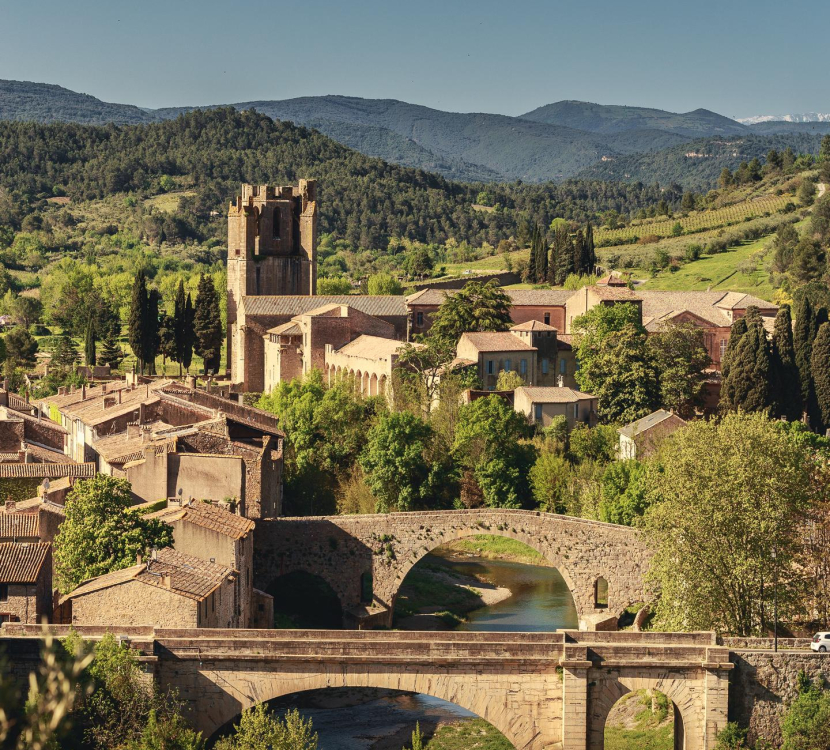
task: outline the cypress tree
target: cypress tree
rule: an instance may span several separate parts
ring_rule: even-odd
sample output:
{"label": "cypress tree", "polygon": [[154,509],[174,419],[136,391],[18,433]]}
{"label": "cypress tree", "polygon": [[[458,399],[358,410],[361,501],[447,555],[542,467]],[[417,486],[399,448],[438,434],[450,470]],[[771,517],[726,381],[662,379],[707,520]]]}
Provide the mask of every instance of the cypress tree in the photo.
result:
{"label": "cypress tree", "polygon": [[189,370],[192,360],[193,350],[195,342],[194,320],[195,314],[191,295],[188,291],[185,304],[185,313],[184,317],[185,323],[185,336],[183,340],[182,360],[181,363],[187,373]]}
{"label": "cypress tree", "polygon": [[123,359],[123,352],[118,341],[118,335],[114,327],[110,327],[103,338],[101,350],[99,358],[102,364],[108,365],[115,370]]}
{"label": "cypress tree", "polygon": [[585,243],[585,252],[588,265],[587,271],[590,273],[594,273],[597,265],[597,258],[595,248],[592,223],[589,221],[586,228]]}
{"label": "cypress tree", "polygon": [[742,335],[729,360],[728,371],[723,380],[721,399],[721,406],[732,411],[740,410],[750,412],[769,411],[771,404],[770,375],[771,367],[769,344],[760,315],[756,307],[750,307],[745,317],[746,332]]}
{"label": "cypress tree", "polygon": [[811,402],[813,392],[811,370],[812,343],[814,336],[814,317],[811,303],[809,298],[805,293],[796,302],[795,314],[794,337],[795,360],[799,373],[802,402],[806,411]]}
{"label": "cypress tree", "polygon": [[729,410],[733,408],[734,397],[733,390],[734,385],[733,366],[737,367],[736,355],[740,342],[747,332],[747,320],[742,317],[732,323],[728,344],[721,363],[721,382],[720,405],[722,410]]}
{"label": "cypress tree", "polygon": [[817,422],[813,428],[822,431],[830,424],[830,323],[824,322],[820,327],[812,346],[811,367],[817,407]]}
{"label": "cypress tree", "polygon": [[188,322],[186,316],[186,296],[183,281],[180,280],[177,291],[174,303],[173,324],[175,360],[179,365],[179,375],[182,376],[182,369],[184,358],[184,352],[188,335]]}
{"label": "cypress tree", "polygon": [[145,273],[141,268],[137,274],[133,285],[130,312],[128,324],[128,340],[131,348],[136,358],[139,372],[143,373],[148,353],[147,346],[147,328],[148,298]]}
{"label": "cypress tree", "polygon": [[586,239],[581,229],[577,231],[574,240],[574,250],[573,254],[574,262],[574,271],[578,274],[585,274],[589,273],[590,262],[588,258]]}
{"label": "cypress tree", "polygon": [[536,263],[537,271],[537,279],[538,283],[544,283],[548,275],[548,250],[546,241],[542,231],[539,228],[537,239],[537,249],[536,247],[537,259]]}
{"label": "cypress tree", "polygon": [[155,361],[161,347],[160,330],[159,304],[161,300],[161,295],[155,288],[148,291],[147,300],[146,314],[145,343],[145,355],[148,374],[152,375],[155,374]]}
{"label": "cypress tree", "polygon": [[[538,226],[534,225],[531,236],[531,240],[528,264],[527,276],[530,283],[536,283],[538,277],[536,261],[537,261],[536,246],[536,238],[538,230]],[[197,310],[198,308],[198,295],[197,297]]]}
{"label": "cypress tree", "polygon": [[556,230],[554,241],[557,247],[556,255],[557,259],[557,267],[555,271],[555,281],[556,285],[563,285],[568,275],[574,271],[573,261],[574,255],[573,243],[565,226],[559,225]]}
{"label": "cypress tree", "polygon": [[803,410],[799,371],[795,361],[795,351],[793,341],[792,319],[789,305],[782,305],[776,317],[772,344],[773,382],[776,395],[776,414],[790,421],[796,421],[801,418]]}
{"label": "cypress tree", "polygon": [[96,337],[94,323],[92,317],[90,317],[86,325],[84,346],[85,364],[90,367],[96,365]]}
{"label": "cypress tree", "polygon": [[195,352],[203,358],[206,372],[210,370],[216,373],[220,366],[223,334],[218,296],[211,278],[202,274],[200,277],[195,307],[193,328],[195,333]]}

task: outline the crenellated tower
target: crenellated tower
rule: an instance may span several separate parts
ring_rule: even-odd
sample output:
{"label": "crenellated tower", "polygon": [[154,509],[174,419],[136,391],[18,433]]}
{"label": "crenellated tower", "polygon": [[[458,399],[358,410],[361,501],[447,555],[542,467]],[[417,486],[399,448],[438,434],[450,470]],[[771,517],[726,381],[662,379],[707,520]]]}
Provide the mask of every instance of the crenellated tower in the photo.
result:
{"label": "crenellated tower", "polygon": [[298,187],[242,184],[242,193],[230,205],[228,215],[228,257],[227,280],[228,363],[232,362],[233,341],[238,307],[244,296],[316,295],[317,195],[317,181],[300,179]]}

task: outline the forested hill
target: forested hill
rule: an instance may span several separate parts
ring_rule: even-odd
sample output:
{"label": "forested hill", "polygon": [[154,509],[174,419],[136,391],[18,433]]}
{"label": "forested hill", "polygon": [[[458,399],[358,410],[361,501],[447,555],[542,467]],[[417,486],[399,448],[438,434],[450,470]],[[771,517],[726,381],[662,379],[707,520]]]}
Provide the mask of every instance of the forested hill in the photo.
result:
{"label": "forested hill", "polygon": [[714,187],[724,167],[734,170],[744,161],[748,162],[755,158],[762,160],[771,148],[780,151],[790,148],[796,153],[818,154],[822,135],[816,134],[777,133],[766,136],[733,136],[726,138],[709,138],[692,141],[657,152],[614,157],[583,170],[577,177],[590,180],[616,180],[634,183],[658,179],[661,184],[677,184],[688,190],[704,192]]}
{"label": "forested hill", "polygon": [[[315,131],[274,120],[256,112],[228,108],[191,112],[166,122],[127,126],[84,126],[70,123],[40,124],[0,121],[0,186],[11,193],[11,200],[4,200],[0,189],[0,222],[20,227],[21,219],[50,196],[67,195],[73,200],[100,199],[120,192],[151,196],[173,188],[189,190],[196,194],[180,204],[179,219],[190,223],[196,236],[219,232],[210,221],[211,211],[224,215],[241,182],[287,184],[301,177],[317,178],[320,184],[321,228],[364,248],[385,249],[390,237],[403,237],[428,242],[443,242],[450,237],[476,245],[516,235],[518,222],[537,221],[546,226],[556,217],[584,221],[610,209],[626,213],[680,195],[641,185],[573,183],[533,185],[479,185],[454,183],[434,174],[386,163],[349,149]],[[478,200],[486,200],[493,210],[474,209]]]}

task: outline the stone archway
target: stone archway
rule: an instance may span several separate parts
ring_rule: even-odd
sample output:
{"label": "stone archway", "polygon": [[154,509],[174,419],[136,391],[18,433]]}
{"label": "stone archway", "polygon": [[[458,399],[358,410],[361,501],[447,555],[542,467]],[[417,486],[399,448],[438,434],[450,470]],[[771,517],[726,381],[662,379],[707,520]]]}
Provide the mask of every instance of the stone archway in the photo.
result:
{"label": "stone archway", "polygon": [[648,689],[661,692],[672,702],[675,712],[675,749],[680,750],[705,750],[704,724],[700,719],[705,713],[704,691],[701,676],[667,672],[647,675],[643,673],[626,674],[627,670],[620,671],[607,670],[597,679],[593,680],[589,693],[587,724],[587,750],[603,750],[606,721],[611,710],[622,697],[631,692]]}
{"label": "stone archway", "polygon": [[[519,750],[538,747],[540,731],[552,739],[559,724],[555,702],[534,717],[516,711],[507,700],[494,700],[490,685],[499,693],[503,691],[504,674],[487,674],[443,668],[426,671],[379,664],[350,666],[322,664],[281,664],[272,671],[254,666],[249,669],[225,669],[206,660],[198,670],[212,684],[221,685],[221,692],[212,694],[210,701],[190,701],[190,721],[208,737],[237,719],[241,712],[258,704],[296,693],[329,688],[372,687],[426,695],[445,700],[470,711],[491,724]],[[193,682],[200,682],[197,675]]]}

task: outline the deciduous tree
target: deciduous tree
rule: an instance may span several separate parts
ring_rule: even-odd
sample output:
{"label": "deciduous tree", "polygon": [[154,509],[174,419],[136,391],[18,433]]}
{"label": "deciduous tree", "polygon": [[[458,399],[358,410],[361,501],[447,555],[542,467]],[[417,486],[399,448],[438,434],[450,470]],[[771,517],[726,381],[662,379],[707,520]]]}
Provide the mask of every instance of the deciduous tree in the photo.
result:
{"label": "deciduous tree", "polygon": [[428,335],[442,338],[455,348],[462,333],[482,331],[506,331],[511,325],[510,311],[511,303],[509,296],[492,280],[485,283],[472,281],[467,283],[462,289],[446,298],[433,316],[433,324]]}
{"label": "deciduous tree", "polygon": [[703,401],[703,394],[707,375],[706,371],[712,362],[705,347],[703,330],[691,324],[667,323],[658,331],[648,337],[648,343],[657,373],[660,407],[675,412],[684,417],[691,417]]}

